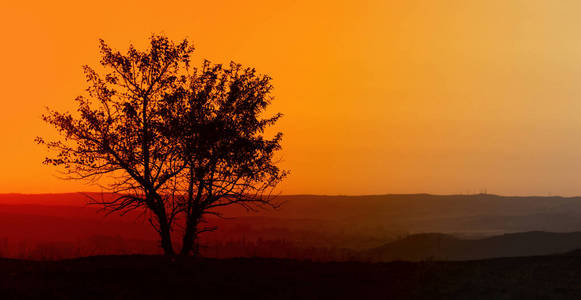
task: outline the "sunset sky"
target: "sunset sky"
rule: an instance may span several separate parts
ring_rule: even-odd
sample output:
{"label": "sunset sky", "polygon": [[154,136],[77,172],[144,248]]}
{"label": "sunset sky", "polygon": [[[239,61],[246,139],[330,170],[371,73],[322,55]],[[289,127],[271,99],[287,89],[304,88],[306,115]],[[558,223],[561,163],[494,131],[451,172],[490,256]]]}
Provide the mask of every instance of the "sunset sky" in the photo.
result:
{"label": "sunset sky", "polygon": [[35,136],[49,136],[55,133],[39,119],[46,106],[60,110],[73,109],[73,98],[83,93],[85,86],[81,65],[98,65],[98,38],[102,38],[115,48],[125,50],[130,42],[144,48],[151,33],[163,33],[176,40],[188,38],[196,45],[195,62],[205,58],[217,63],[238,62],[273,76],[275,89],[272,112],[281,111],[285,116],[276,127],[285,134],[281,165],[292,172],[279,189],[285,194],[312,193],[316,194],[451,193],[475,193],[485,189],[490,193],[517,195],[581,195],[581,36],[580,1],[493,0],[419,1],[360,0],[234,1],[103,1],[4,1],[0,2],[0,67],[1,106],[0,111],[0,193],[16,192],[25,193],[68,192],[95,189],[78,182],[60,180],[56,169],[41,164],[46,150],[34,143]]}

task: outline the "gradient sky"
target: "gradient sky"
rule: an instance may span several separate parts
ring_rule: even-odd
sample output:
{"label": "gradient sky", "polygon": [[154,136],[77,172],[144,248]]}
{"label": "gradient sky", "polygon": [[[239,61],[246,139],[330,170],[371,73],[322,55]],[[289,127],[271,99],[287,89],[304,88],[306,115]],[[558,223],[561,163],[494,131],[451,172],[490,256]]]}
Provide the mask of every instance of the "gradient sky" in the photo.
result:
{"label": "gradient sky", "polygon": [[0,6],[0,86],[2,101],[0,112],[0,192],[40,193],[88,190],[92,188],[77,182],[59,180],[56,169],[40,164],[46,151],[32,141],[36,135],[49,136],[54,132],[39,120],[45,106],[60,109],[72,109],[73,99],[85,89],[81,66],[98,64],[97,38],[103,38],[116,48],[125,50],[130,42],[142,48],[152,33],[164,33],[174,39],[189,38],[197,47],[195,61],[204,58],[224,63],[234,60],[274,77],[276,99],[271,109],[286,114],[277,126],[285,135],[282,166],[293,172],[281,187],[282,193],[351,194],[406,193],[474,193],[486,189],[489,193],[581,195],[581,41],[580,1],[491,0],[421,1],[358,0],[292,1],[115,1],[1,1]]}

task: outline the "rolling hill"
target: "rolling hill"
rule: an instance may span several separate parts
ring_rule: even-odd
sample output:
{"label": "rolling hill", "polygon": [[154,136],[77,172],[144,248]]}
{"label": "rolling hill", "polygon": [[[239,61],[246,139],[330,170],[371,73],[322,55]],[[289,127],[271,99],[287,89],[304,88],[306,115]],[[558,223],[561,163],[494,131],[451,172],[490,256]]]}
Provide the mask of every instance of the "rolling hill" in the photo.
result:
{"label": "rolling hill", "polygon": [[[520,232],[540,231],[553,232],[581,232],[581,197],[510,197],[484,194],[474,195],[443,195],[411,194],[406,195],[348,196],[327,196],[305,195],[280,196],[277,200],[284,204],[280,209],[250,212],[238,207],[229,207],[222,211],[229,219],[210,218],[209,222],[221,228],[216,232],[206,234],[202,237],[206,255],[216,257],[253,256],[342,260],[349,259],[365,250],[385,247],[385,254],[379,255],[391,259],[399,257],[398,251],[409,253],[411,248],[419,248],[416,256],[410,255],[411,259],[425,259],[429,258],[456,259],[491,257],[518,254],[516,250],[497,249],[495,241],[508,242],[499,237],[478,242],[473,239]],[[137,212],[122,216],[114,214],[107,215],[96,206],[87,205],[87,195],[73,193],[69,194],[0,194],[0,256],[20,258],[53,259],[102,254],[158,253],[157,238],[147,221],[147,217]],[[518,246],[523,255],[546,254],[563,249],[546,247],[537,252]],[[413,235],[436,231],[446,235]],[[444,253],[434,243],[449,245]],[[111,197],[106,194],[88,194],[94,197]],[[469,246],[474,243],[483,243],[483,246]],[[536,244],[536,239],[527,242]]]}
{"label": "rolling hill", "polygon": [[555,233],[534,231],[530,232],[507,234],[484,238],[472,239],[460,238],[449,235],[436,233],[415,234],[364,252],[364,256],[373,261],[386,261],[403,260],[408,261],[431,260],[471,260],[501,257],[535,256],[570,252],[581,248],[581,232]]}

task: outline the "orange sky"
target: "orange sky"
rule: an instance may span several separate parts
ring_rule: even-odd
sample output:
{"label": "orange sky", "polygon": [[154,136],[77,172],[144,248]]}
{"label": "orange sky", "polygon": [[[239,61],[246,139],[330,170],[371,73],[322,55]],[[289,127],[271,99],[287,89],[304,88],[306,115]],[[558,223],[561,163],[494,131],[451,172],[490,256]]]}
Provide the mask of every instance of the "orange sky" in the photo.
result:
{"label": "orange sky", "polygon": [[44,1],[40,2],[4,1],[0,2],[0,32],[2,39],[0,50],[0,86],[2,101],[0,112],[0,192],[40,193],[86,190],[90,188],[78,182],[59,180],[55,169],[41,165],[45,150],[33,142],[34,137],[53,132],[39,120],[45,106],[61,109],[72,108],[73,100],[85,87],[80,66],[84,64],[96,65],[98,61],[97,38],[102,37],[114,47],[124,49],[131,42],[142,47],[151,33],[164,33],[174,39],[190,38],[196,46],[196,59],[207,58],[215,62],[237,61],[274,77],[276,99],[272,108],[285,114],[278,126],[285,134],[282,166],[293,172],[281,187],[282,193],[359,194],[426,192],[435,193],[456,193],[477,192],[486,188],[489,193],[581,195],[581,38],[579,34],[581,1],[490,0],[483,1],[397,1],[381,0],[359,1],[271,1],[162,1],[115,1]]}

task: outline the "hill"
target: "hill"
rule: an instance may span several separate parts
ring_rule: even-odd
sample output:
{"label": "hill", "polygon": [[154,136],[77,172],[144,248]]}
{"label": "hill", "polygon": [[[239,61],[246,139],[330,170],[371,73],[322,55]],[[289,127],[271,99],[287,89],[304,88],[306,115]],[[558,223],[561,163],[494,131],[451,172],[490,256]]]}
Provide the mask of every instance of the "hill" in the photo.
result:
{"label": "hill", "polygon": [[[236,206],[224,208],[222,212],[229,217],[255,216],[288,219],[320,220],[340,224],[348,223],[352,227],[379,226],[409,232],[509,232],[537,230],[542,231],[572,231],[581,230],[581,197],[537,196],[502,196],[487,194],[465,195],[395,194],[386,195],[354,196],[286,195],[278,196],[277,201],[283,204],[280,209],[251,212]],[[96,207],[86,205],[89,197],[111,197],[107,194],[89,193],[69,193],[67,194],[0,194],[0,205],[20,205],[52,207],[52,212],[69,207]]]}
{"label": "hill", "polygon": [[[562,232],[581,231],[581,197],[510,197],[484,194],[474,195],[443,195],[411,194],[406,195],[346,196],[327,196],[305,195],[280,196],[277,200],[283,203],[281,209],[249,212],[239,207],[229,207],[222,211],[228,219],[210,218],[210,225],[218,225],[219,231],[202,235],[205,255],[213,257],[257,256],[287,258],[332,259],[350,259],[354,252],[377,248],[406,236],[427,232],[438,232],[458,237],[488,237],[509,233],[535,231]],[[70,193],[72,194],[0,194],[0,256],[17,258],[58,259],[90,255],[131,254],[156,254],[158,250],[156,236],[145,216],[138,212],[122,216],[114,214],[107,215],[96,206],[86,205],[88,197],[108,197],[112,195]],[[439,256],[436,253],[423,253],[421,257]]]}
{"label": "hill", "polygon": [[581,248],[581,232],[561,233],[539,232],[525,232],[475,239],[468,239],[455,237],[450,235],[434,233],[412,235],[364,252],[364,256],[371,260],[378,261],[409,260],[407,261],[430,260],[471,260],[501,257],[509,257],[543,255],[569,252]]}

